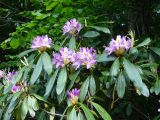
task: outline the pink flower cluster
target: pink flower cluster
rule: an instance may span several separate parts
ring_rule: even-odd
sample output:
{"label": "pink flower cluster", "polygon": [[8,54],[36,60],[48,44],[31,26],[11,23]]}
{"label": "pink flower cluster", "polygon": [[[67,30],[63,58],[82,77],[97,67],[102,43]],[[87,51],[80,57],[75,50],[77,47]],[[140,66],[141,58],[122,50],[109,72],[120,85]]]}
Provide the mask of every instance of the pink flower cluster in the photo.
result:
{"label": "pink flower cluster", "polygon": [[63,30],[63,34],[69,33],[70,35],[74,35],[82,29],[82,25],[74,18],[66,22],[62,29]]}
{"label": "pink flower cluster", "polygon": [[114,54],[119,55],[120,53],[120,55],[124,53],[126,49],[127,51],[130,47],[131,49],[131,39],[125,36],[123,36],[117,35],[117,36],[116,40],[112,39],[109,44],[109,46],[105,48],[105,51],[110,55],[112,53],[116,53]]}
{"label": "pink flower cluster", "polygon": [[47,36],[48,35],[44,35],[42,36],[38,36],[35,38],[34,39],[32,43],[32,44],[31,48],[34,49],[38,49],[43,51],[44,50],[47,48],[50,48],[51,47],[52,39]]}
{"label": "pink flower cluster", "polygon": [[55,64],[56,68],[60,68],[63,67],[71,62],[71,58],[73,53],[73,51],[66,47],[60,49],[59,53],[53,53],[53,62],[52,62],[54,66]]}
{"label": "pink flower cluster", "polygon": [[71,63],[73,67],[77,70],[79,68],[81,67],[79,66],[86,66],[87,69],[89,69],[95,65],[96,63],[96,51],[92,48],[88,48],[84,47],[80,48],[81,49],[77,52],[73,51],[66,47],[62,48],[61,48],[59,53],[53,53],[53,60],[52,62],[54,66],[55,64],[56,68],[60,68],[63,67],[68,64]]}

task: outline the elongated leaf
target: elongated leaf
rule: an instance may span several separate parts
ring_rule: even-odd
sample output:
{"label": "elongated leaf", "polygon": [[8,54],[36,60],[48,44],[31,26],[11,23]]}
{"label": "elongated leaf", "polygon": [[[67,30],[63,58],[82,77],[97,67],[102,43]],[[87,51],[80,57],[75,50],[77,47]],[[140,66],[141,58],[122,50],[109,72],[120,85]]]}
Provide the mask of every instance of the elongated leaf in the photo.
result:
{"label": "elongated leaf", "polygon": [[13,85],[14,85],[21,80],[23,73],[24,69],[21,69],[21,70],[17,72],[15,76],[13,78],[13,83],[12,81]]}
{"label": "elongated leaf", "polygon": [[52,72],[52,64],[51,59],[47,52],[44,52],[42,55],[42,60],[45,71],[50,75]]}
{"label": "elongated leaf", "polygon": [[144,96],[149,97],[149,91],[146,85],[143,83],[141,87],[142,87],[141,92]]}
{"label": "elongated leaf", "polygon": [[85,119],[82,113],[80,112],[79,111],[77,120],[85,120]]}
{"label": "elongated leaf", "polygon": [[100,35],[98,32],[94,31],[88,31],[82,36],[91,38],[96,37]]}
{"label": "elongated leaf", "polygon": [[79,97],[81,102],[83,102],[86,96],[88,91],[89,83],[90,76],[89,75],[82,85],[80,89],[80,97]]}
{"label": "elongated leaf", "polygon": [[28,106],[28,109],[31,116],[34,117],[35,115],[35,110],[34,112],[32,104],[32,100],[33,96],[32,99],[30,95],[28,95],[28,101],[27,99],[28,104],[27,102]]}
{"label": "elongated leaf", "polygon": [[35,51],[33,49],[29,49],[29,50],[24,51],[19,54],[18,57],[20,58],[24,56],[33,51]]}
{"label": "elongated leaf", "polygon": [[38,78],[42,70],[42,58],[41,55],[38,61],[36,66],[35,67],[31,77],[30,82],[32,84],[34,84]]}
{"label": "elongated leaf", "polygon": [[160,92],[160,80],[156,80],[156,81],[153,86],[152,86],[150,90],[153,94],[154,91],[157,96]]}
{"label": "elongated leaf", "polygon": [[73,106],[73,108],[69,115],[69,120],[77,120],[77,116],[75,108]]}
{"label": "elongated leaf", "polygon": [[151,40],[150,38],[146,38],[143,42],[136,46],[137,47],[145,46],[146,45],[150,45],[148,44],[152,41]]}
{"label": "elongated leaf", "polygon": [[80,105],[84,112],[87,119],[88,120],[95,120],[95,119],[91,111],[89,110],[91,109],[86,108],[88,107],[83,104],[81,102]]}
{"label": "elongated leaf", "polygon": [[71,80],[68,88],[69,90],[73,87],[74,83],[78,76],[80,72],[80,70],[77,71],[73,74],[71,74],[70,79]]}
{"label": "elongated leaf", "polygon": [[69,44],[69,48],[73,50],[76,49],[76,42],[75,37],[72,37],[70,40]]}
{"label": "elongated leaf", "polygon": [[66,93],[65,86],[63,90],[57,97],[59,104],[63,101]]}
{"label": "elongated leaf", "polygon": [[47,1],[46,3],[45,1],[46,7],[46,11],[50,10],[55,7],[58,3],[57,1]]}
{"label": "elongated leaf", "polygon": [[28,109],[30,116],[34,118],[36,113],[35,112],[32,108],[29,107]]}
{"label": "elongated leaf", "polygon": [[101,31],[105,33],[110,34],[110,30],[106,27],[94,26],[88,26],[95,29],[99,31]]}
{"label": "elongated leaf", "polygon": [[118,75],[120,65],[119,58],[117,58],[112,65],[110,71],[110,75],[113,76],[117,76],[117,73]]}
{"label": "elongated leaf", "polygon": [[66,68],[62,68],[59,74],[59,76],[57,82],[56,91],[58,95],[62,92],[65,86],[67,79],[67,73]]}
{"label": "elongated leaf", "polygon": [[50,93],[53,87],[58,73],[59,69],[57,69],[54,73],[53,75],[49,80],[46,87],[46,91],[44,96],[48,96]]}
{"label": "elongated leaf", "polygon": [[126,83],[125,82],[125,78],[122,72],[119,73],[121,74],[119,74],[116,88],[118,95],[119,98],[122,98],[124,96]]}
{"label": "elongated leaf", "polygon": [[115,59],[115,57],[109,56],[108,57],[106,53],[102,53],[104,54],[98,54],[96,58],[96,61],[99,62],[105,62],[114,61]]}
{"label": "elongated leaf", "polygon": [[37,111],[38,109],[39,111],[39,106],[36,98],[32,96],[31,97],[31,101],[30,101],[32,105],[33,110]]}
{"label": "elongated leaf", "polygon": [[104,120],[112,120],[111,116],[107,113],[105,109],[100,106],[99,104],[92,102],[91,102],[94,107],[98,112]]}
{"label": "elongated leaf", "polygon": [[10,90],[11,92],[11,89],[13,85],[14,84],[10,84],[5,86],[4,85],[4,89],[3,94],[5,94],[9,92]]}
{"label": "elongated leaf", "polygon": [[126,72],[129,79],[133,82],[135,87],[139,89],[138,90],[145,96],[148,97],[149,95],[149,91],[147,87],[142,81],[142,79],[140,75],[139,71],[135,65],[134,65],[124,58],[123,61],[125,72]]}
{"label": "elongated leaf", "polygon": [[89,90],[91,95],[94,96],[96,92],[96,85],[94,77],[92,75],[90,76],[89,85]]}
{"label": "elongated leaf", "polygon": [[24,120],[28,112],[28,106],[27,97],[26,97],[23,102],[21,106],[21,114],[20,115],[22,120]]}
{"label": "elongated leaf", "polygon": [[38,95],[34,93],[33,96],[39,100],[45,102],[49,104],[49,103],[46,99],[41,96]]}
{"label": "elongated leaf", "polygon": [[158,55],[160,56],[160,48],[154,47],[150,47],[150,49]]}
{"label": "elongated leaf", "polygon": [[17,100],[18,98],[21,94],[21,92],[18,92],[14,94],[7,109],[4,115],[4,120],[10,120],[11,114],[12,112],[15,108],[17,104]]}
{"label": "elongated leaf", "polygon": [[137,87],[139,87],[139,89],[142,84],[142,79],[138,71],[135,66],[131,63],[129,62],[131,61],[129,61],[124,58],[123,62],[125,71],[126,72],[128,77],[136,86]]}

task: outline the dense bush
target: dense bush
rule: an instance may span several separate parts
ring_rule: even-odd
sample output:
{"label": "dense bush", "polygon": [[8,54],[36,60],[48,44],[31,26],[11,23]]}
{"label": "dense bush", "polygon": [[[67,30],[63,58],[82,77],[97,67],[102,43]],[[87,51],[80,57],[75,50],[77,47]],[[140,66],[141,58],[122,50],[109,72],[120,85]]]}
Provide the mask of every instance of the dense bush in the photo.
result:
{"label": "dense bush", "polygon": [[[22,16],[27,18],[25,23],[17,26],[15,32],[12,32],[10,38],[2,42],[1,46],[4,50],[8,50],[11,54],[7,55],[5,59],[9,59],[8,63],[5,61],[0,65],[3,69],[0,73],[1,80],[0,87],[0,117],[5,120],[14,119],[20,120],[27,119],[32,119],[45,120],[49,119],[90,120],[94,120],[129,119],[133,120],[144,119],[152,119],[156,120],[160,119],[160,115],[158,115],[158,96],[160,92],[159,68],[159,62],[157,59],[160,55],[160,49],[157,41],[150,39],[159,37],[156,33],[149,34],[147,30],[136,32],[126,29],[127,19],[118,19],[125,13],[127,9],[122,7],[135,2],[128,3],[113,1],[105,0],[100,2],[97,0],[78,1],[74,2],[70,0],[58,0],[56,1],[32,1],[25,4],[30,6],[30,11],[25,10],[19,13]],[[120,14],[110,15],[110,12]],[[157,5],[154,10],[158,13]],[[141,33],[146,35],[138,37]],[[134,29],[133,25],[130,29]],[[159,28],[156,25],[155,29]],[[106,14],[105,11],[109,12]]]}

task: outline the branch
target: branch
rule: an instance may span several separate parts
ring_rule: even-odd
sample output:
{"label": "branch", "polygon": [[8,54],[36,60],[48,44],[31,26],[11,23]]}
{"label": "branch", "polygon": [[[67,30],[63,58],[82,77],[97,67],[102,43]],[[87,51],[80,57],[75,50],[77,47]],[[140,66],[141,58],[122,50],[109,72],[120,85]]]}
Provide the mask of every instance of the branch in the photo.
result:
{"label": "branch", "polygon": [[50,115],[55,116],[63,117],[67,117],[67,115],[63,115],[55,113],[54,114],[46,110],[41,108],[43,111]]}

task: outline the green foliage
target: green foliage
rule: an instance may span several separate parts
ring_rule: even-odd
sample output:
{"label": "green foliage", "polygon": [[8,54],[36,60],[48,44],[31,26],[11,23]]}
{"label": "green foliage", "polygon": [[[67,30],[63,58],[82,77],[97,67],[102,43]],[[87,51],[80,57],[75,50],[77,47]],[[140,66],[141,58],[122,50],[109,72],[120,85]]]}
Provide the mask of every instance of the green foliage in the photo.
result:
{"label": "green foliage", "polygon": [[[71,0],[39,0],[30,0],[11,2],[1,0],[0,4],[4,4],[0,10],[0,26],[4,23],[5,28],[0,39],[3,40],[1,44],[2,52],[2,61],[0,64],[0,68],[4,68],[5,76],[0,82],[0,118],[5,120],[12,119],[22,120],[27,119],[35,119],[39,120],[58,119],[79,120],[98,120],[127,119],[133,120],[142,119],[153,119],[158,120],[159,118],[156,107],[158,103],[158,96],[160,92],[159,63],[160,49],[158,28],[159,12],[158,2],[149,3],[145,0],[143,7],[140,1],[105,0],[101,1],[97,0],[79,0],[75,1]],[[52,63],[52,54],[58,51],[63,47],[68,47],[77,52],[80,47],[92,47],[97,51],[96,60],[96,65],[89,69],[82,67],[75,70],[70,62],[62,68],[56,68]],[[108,46],[110,40],[119,34],[127,34],[127,38],[132,38],[132,47],[122,55],[119,56],[114,54],[108,55],[102,46]],[[34,38],[39,35],[48,35],[52,40],[51,48],[44,51],[33,49],[29,49]],[[62,29],[63,25],[72,18],[76,18],[81,23],[83,27],[81,31],[73,35],[62,35]],[[74,88],[80,89],[80,95],[72,101],[67,96],[67,92]],[[7,72],[15,69],[17,72],[13,79],[13,82],[8,81]],[[23,90],[20,92],[13,93],[12,88],[15,84],[23,86]],[[9,38],[5,36],[4,32],[9,33]],[[131,29],[136,31],[134,32],[127,33]],[[148,16],[152,13],[155,16]],[[15,10],[14,6],[17,6],[17,10]],[[134,16],[140,16],[138,19]],[[16,30],[12,29],[13,26]],[[8,8],[3,8],[5,6]]]}

